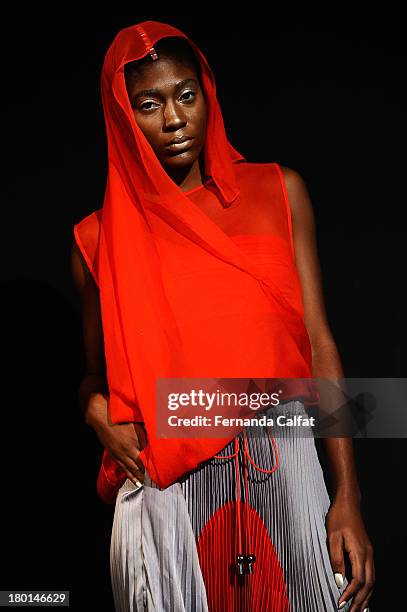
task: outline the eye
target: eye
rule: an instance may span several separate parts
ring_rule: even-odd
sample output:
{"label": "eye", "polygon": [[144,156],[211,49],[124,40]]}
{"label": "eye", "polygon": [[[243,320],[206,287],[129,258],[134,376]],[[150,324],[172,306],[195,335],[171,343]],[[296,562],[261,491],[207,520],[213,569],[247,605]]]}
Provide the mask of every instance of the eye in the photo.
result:
{"label": "eye", "polygon": [[[195,96],[196,98],[196,93],[194,91],[190,90],[191,91],[183,92],[185,93],[181,95],[181,99],[183,99],[188,102],[194,99]],[[186,99],[183,97],[187,95],[191,95],[191,93],[193,97],[191,98]]]}
{"label": "eye", "polygon": [[146,110],[148,111],[152,109],[152,106],[148,107],[145,105],[151,105],[156,104],[152,101],[147,101],[143,103],[138,107],[140,111],[141,110]]}

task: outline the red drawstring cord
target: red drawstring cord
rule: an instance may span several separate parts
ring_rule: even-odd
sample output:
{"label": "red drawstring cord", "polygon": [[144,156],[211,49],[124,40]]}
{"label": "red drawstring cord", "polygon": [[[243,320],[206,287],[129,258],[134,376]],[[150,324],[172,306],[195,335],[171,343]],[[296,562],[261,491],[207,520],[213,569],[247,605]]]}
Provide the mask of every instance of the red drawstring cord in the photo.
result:
{"label": "red drawstring cord", "polygon": [[[235,443],[235,453],[227,456],[218,455],[214,455],[213,458],[218,459],[229,459],[235,457],[236,490],[236,518],[238,534],[238,540],[239,554],[243,554],[243,534],[241,510],[240,497],[240,482],[238,456],[239,456],[239,438],[238,436],[234,439]],[[253,467],[260,472],[270,474],[276,470],[279,464],[278,452],[274,436],[269,436],[273,445],[276,460],[276,464],[270,470],[257,466],[251,457],[248,449],[246,431],[243,429],[243,449],[244,467],[245,493],[246,503],[248,500],[248,479],[247,458],[248,458]],[[245,551],[246,549],[246,540],[245,542]]]}
{"label": "red drawstring cord", "polygon": [[241,518],[241,509],[239,501],[240,501],[240,484],[238,464],[239,446],[239,439],[237,436],[234,440],[235,444],[235,452],[231,455],[226,456],[216,455],[212,458],[221,459],[229,459],[235,457],[236,488],[236,502],[237,500],[236,508],[238,531],[238,540],[239,550],[242,550],[242,541]]}

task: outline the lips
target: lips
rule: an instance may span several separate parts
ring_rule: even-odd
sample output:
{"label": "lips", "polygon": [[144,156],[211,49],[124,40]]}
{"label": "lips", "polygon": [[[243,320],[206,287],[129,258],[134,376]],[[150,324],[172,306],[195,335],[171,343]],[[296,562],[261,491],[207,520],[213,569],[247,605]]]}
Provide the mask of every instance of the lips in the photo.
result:
{"label": "lips", "polygon": [[180,143],[190,138],[190,137],[185,134],[183,135],[179,135],[173,138],[168,144],[171,144]]}
{"label": "lips", "polygon": [[176,151],[180,151],[186,149],[188,149],[192,142],[192,138],[188,137],[184,137],[175,139],[170,143],[165,146],[170,150]]}

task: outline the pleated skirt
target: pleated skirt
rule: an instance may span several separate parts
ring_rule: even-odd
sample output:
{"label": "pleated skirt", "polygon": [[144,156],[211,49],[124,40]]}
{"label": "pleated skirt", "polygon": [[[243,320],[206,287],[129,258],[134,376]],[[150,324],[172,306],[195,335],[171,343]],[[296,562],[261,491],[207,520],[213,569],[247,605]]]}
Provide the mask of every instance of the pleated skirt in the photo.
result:
{"label": "pleated skirt", "polygon": [[[338,599],[348,583],[346,576],[342,589],[336,586],[327,547],[325,519],[330,503],[311,428],[302,426],[279,427],[273,438],[268,427],[247,427],[215,457],[210,459],[166,489],[159,489],[146,472],[144,483],[136,485],[127,479],[119,490],[116,502],[111,535],[110,566],[115,612],[303,612],[332,612],[338,609]],[[301,400],[292,400],[268,410],[265,416],[308,417]],[[341,610],[347,612],[352,604],[350,600]]]}

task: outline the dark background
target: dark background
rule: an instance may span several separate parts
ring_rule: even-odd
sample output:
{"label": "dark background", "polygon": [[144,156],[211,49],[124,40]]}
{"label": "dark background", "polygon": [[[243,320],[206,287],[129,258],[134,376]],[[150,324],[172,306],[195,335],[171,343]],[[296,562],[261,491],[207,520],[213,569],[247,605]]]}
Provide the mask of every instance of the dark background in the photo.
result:
{"label": "dark background", "polygon": [[[347,377],[405,377],[404,315],[406,298],[404,240],[405,174],[404,35],[401,17],[388,5],[356,15],[355,8],[341,5],[301,14],[292,6],[265,14],[249,8],[220,17],[216,9],[197,5],[142,14],[128,7],[84,13],[86,3],[33,7],[3,5],[2,60],[2,137],[4,177],[2,184],[3,342],[2,478],[1,589],[70,589],[71,609],[113,610],[109,570],[109,551],[113,506],[106,506],[97,498],[95,484],[103,450],[94,432],[81,421],[76,394],[84,366],[80,309],[71,280],[69,262],[74,223],[102,205],[106,174],[106,144],[98,81],[104,54],[119,29],[147,19],[166,21],[186,32],[202,49],[214,72],[229,140],[249,161],[276,162],[297,169],[306,181],[314,205],[327,308]],[[405,492],[406,439],[354,440],[367,529],[374,544],[377,579],[371,612],[383,612],[404,604]]]}

